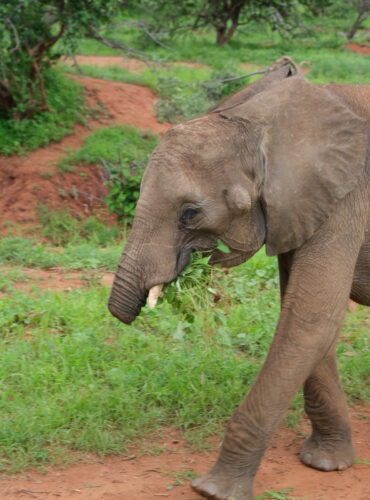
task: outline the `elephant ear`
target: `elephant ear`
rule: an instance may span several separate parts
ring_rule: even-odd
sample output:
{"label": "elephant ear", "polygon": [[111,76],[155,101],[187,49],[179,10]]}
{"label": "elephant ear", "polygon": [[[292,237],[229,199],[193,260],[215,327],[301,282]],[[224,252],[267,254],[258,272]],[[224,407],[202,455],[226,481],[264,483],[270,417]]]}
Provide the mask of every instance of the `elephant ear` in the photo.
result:
{"label": "elephant ear", "polygon": [[258,151],[260,158],[253,170],[254,177],[259,185],[259,194],[264,207],[266,222],[266,246],[268,255],[277,255],[299,247],[312,235],[334,210],[337,202],[343,198],[358,185],[364,172],[368,139],[365,121],[350,110],[339,98],[322,87],[314,86],[298,75],[272,84],[267,90],[260,93],[241,105],[222,113],[230,118],[244,119],[251,129],[249,149]]}
{"label": "elephant ear", "polygon": [[211,111],[221,112],[243,103],[258,94],[267,89],[272,83],[283,80],[297,74],[299,71],[297,64],[288,56],[284,56],[275,62],[267,71],[264,77],[255,82],[228,96],[217,104]]}

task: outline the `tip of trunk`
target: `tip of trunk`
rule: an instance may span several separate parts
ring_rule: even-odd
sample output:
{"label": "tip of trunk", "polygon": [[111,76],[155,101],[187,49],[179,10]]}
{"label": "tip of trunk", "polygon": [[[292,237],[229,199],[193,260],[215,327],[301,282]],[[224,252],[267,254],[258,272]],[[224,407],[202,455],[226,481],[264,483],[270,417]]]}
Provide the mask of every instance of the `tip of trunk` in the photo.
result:
{"label": "tip of trunk", "polygon": [[115,304],[110,301],[109,300],[108,307],[110,313],[122,322],[126,324],[131,324],[134,320],[136,318],[137,314],[127,313],[129,312],[124,311]]}

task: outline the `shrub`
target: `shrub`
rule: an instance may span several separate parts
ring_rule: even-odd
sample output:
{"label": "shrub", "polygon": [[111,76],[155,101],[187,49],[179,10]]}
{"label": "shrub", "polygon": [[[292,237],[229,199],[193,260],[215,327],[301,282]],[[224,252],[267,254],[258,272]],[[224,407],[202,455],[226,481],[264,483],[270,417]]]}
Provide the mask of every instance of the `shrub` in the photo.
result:
{"label": "shrub", "polygon": [[54,68],[48,70],[45,74],[45,87],[48,93],[49,111],[34,113],[31,118],[18,118],[12,120],[4,116],[0,116],[0,154],[4,154],[21,153],[27,150],[32,150],[49,142],[54,140],[58,140],[71,131],[73,125],[78,121],[83,121],[85,113],[82,86],[78,83],[64,76],[62,72]]}

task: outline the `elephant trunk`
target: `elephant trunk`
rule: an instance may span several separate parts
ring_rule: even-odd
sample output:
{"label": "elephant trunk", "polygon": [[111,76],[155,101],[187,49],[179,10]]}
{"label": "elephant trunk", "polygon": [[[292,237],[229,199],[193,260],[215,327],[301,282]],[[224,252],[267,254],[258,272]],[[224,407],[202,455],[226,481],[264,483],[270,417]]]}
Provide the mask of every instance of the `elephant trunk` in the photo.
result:
{"label": "elephant trunk", "polygon": [[116,273],[108,305],[109,311],[122,322],[129,324],[139,315],[141,308],[145,304],[148,297],[148,307],[154,307],[162,288],[162,284],[172,281],[178,273],[177,264],[177,246],[173,241],[169,241],[169,235],[172,236],[171,228],[156,228],[154,223],[148,224],[143,222],[143,218],[136,217],[134,224]]}
{"label": "elephant trunk", "polygon": [[115,276],[108,304],[108,307],[111,313],[121,321],[127,324],[130,324],[140,312],[141,308],[145,303],[148,292],[142,284],[142,278],[139,271],[128,268],[125,257],[124,255]]}

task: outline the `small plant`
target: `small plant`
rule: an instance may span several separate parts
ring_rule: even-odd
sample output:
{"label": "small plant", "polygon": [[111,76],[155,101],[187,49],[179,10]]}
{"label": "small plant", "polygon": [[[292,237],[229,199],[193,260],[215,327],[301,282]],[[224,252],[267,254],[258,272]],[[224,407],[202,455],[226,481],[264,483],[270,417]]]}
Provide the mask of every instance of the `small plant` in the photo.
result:
{"label": "small plant", "polygon": [[141,178],[150,154],[159,140],[154,134],[140,130],[132,126],[112,126],[94,132],[88,136],[79,150],[71,152],[59,161],[59,167],[63,170],[70,169],[79,164],[101,164],[107,179],[106,183],[109,191],[106,201],[108,209],[113,213],[117,214],[119,219],[125,219],[129,224],[132,220],[139,193]]}
{"label": "small plant", "polygon": [[[107,206],[111,213],[116,213],[120,219],[124,219],[130,223],[134,217],[137,201],[139,197],[140,186],[144,165],[139,162],[136,166],[134,162],[132,162],[129,168],[122,168],[122,164],[105,164],[109,171],[109,179],[106,183],[109,189],[109,193],[106,200]],[[136,171],[132,168],[136,167]]]}
{"label": "small plant", "polygon": [[271,490],[261,495],[256,496],[255,499],[258,500],[298,500],[286,494],[288,492],[294,490],[291,488],[286,488],[278,491],[272,490]]}

